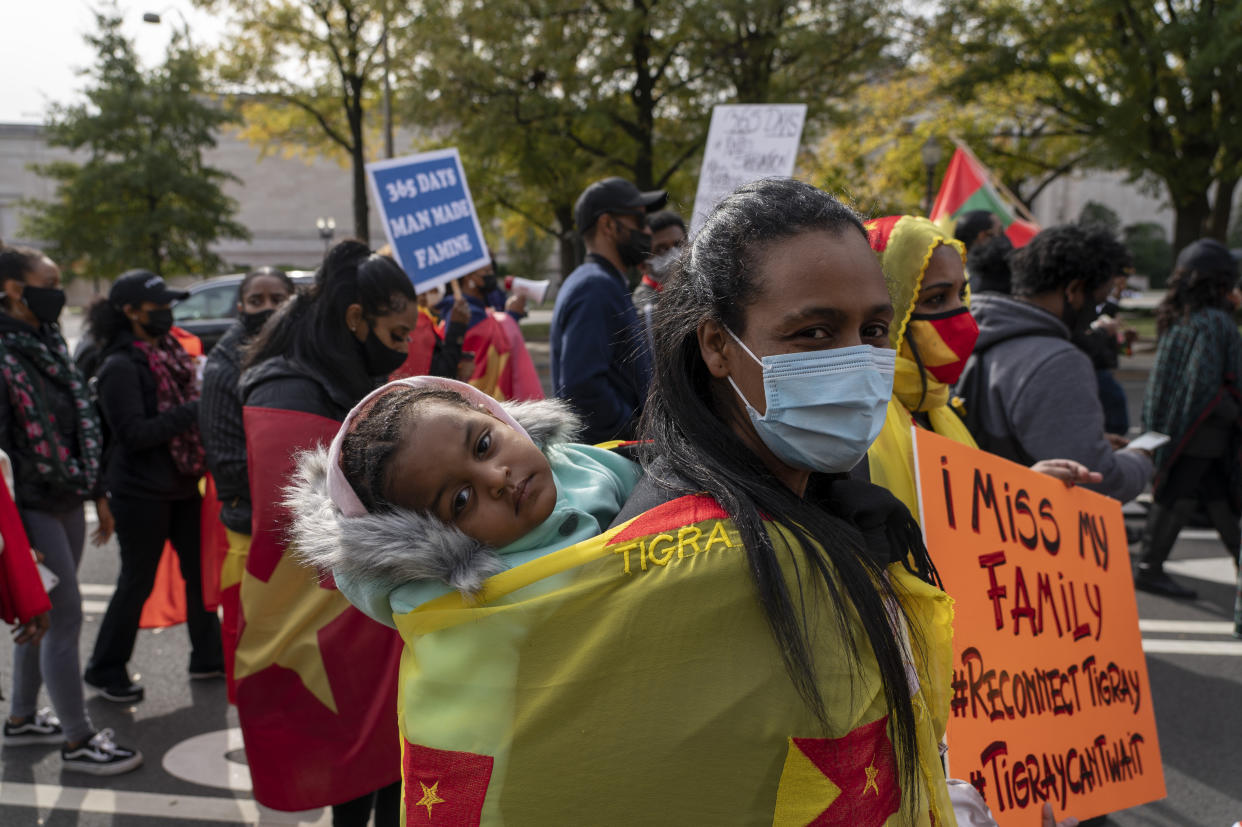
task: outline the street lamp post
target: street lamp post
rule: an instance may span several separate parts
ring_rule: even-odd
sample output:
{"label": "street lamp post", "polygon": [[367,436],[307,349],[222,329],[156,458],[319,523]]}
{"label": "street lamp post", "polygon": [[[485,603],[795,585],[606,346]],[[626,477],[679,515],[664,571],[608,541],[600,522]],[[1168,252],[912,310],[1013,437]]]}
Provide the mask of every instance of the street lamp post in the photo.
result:
{"label": "street lamp post", "polygon": [[316,221],[316,225],[320,237],[323,241],[324,245],[324,255],[327,256],[336,227],[336,223],[334,217],[319,217]]}
{"label": "street lamp post", "polygon": [[934,181],[936,169],[942,157],[941,148],[935,136],[929,136],[920,149],[921,156],[926,172],[926,183],[925,212],[929,217],[933,206],[934,190]]}

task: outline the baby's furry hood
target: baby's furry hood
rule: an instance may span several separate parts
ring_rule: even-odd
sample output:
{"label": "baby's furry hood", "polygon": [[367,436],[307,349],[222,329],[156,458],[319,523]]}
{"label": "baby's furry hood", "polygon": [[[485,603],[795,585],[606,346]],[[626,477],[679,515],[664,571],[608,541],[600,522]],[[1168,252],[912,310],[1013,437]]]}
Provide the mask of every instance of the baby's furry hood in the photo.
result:
{"label": "baby's furry hood", "polygon": [[[358,583],[370,582],[397,586],[416,580],[439,580],[469,597],[477,593],[484,580],[506,568],[495,550],[433,517],[403,508],[346,519],[329,497],[327,479],[329,463],[327,446],[299,454],[296,470],[285,492],[284,504],[292,515],[288,536],[292,553],[305,564],[345,575]],[[582,425],[568,404],[556,399],[536,401],[504,403],[505,407],[541,449],[571,441]]]}

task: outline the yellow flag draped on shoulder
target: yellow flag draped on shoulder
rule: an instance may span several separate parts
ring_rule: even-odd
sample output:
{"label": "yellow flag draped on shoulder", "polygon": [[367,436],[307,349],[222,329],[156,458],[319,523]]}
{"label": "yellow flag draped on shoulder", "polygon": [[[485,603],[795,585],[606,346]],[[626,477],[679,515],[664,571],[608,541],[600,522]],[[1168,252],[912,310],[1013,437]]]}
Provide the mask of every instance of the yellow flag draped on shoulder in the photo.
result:
{"label": "yellow flag draped on shoulder", "polygon": [[[900,500],[917,520],[920,515],[914,467],[914,449],[911,429],[914,425],[913,416],[897,391],[888,403],[885,422],[877,438],[868,451],[870,481],[886,489]],[[933,431],[970,447],[978,447],[962,419],[946,404],[926,410]],[[899,356],[897,360],[899,375],[904,360]]]}
{"label": "yellow flag draped on shoulder", "polygon": [[[910,620],[919,775],[916,783],[900,784],[880,676],[856,616],[848,624],[863,660],[851,668],[843,629],[820,601],[807,601],[819,684],[829,716],[827,727],[812,715],[790,681],[756,596],[738,531],[712,498],[689,495],[659,506],[613,530],[492,577],[474,606],[450,593],[395,619],[405,643],[398,688],[406,825],[685,824],[841,824],[897,827],[911,822],[924,827],[954,824],[936,747],[947,722],[952,610],[948,596],[896,567],[888,571]],[[795,575],[785,555],[792,590]]]}

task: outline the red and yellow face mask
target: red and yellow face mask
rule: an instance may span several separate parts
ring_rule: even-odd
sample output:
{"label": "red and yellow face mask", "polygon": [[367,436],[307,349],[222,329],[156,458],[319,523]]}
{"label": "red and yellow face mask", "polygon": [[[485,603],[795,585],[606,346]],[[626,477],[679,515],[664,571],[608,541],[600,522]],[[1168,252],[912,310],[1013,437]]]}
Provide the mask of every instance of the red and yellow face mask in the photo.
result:
{"label": "red and yellow face mask", "polygon": [[911,341],[924,368],[935,380],[948,385],[954,384],[960,376],[979,336],[979,328],[968,308],[964,306],[944,313],[930,314],[912,313],[901,346],[901,355],[912,360]]}

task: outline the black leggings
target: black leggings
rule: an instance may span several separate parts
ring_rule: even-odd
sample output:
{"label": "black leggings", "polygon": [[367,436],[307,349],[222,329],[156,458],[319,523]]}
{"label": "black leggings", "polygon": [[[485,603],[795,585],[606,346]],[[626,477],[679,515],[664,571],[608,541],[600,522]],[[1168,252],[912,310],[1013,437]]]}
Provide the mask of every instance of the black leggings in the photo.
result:
{"label": "black leggings", "polygon": [[401,783],[397,782],[390,785],[347,802],[332,806],[333,827],[366,827],[373,808],[375,813],[374,827],[398,827],[400,819]]}
{"label": "black leggings", "polygon": [[184,580],[187,605],[187,626],[191,642],[190,671],[206,671],[223,668],[219,619],[216,614],[205,610],[202,598],[200,550],[200,498],[164,501],[113,496],[110,500],[120,552],[121,567],[116,588],[100,627],[92,655],[86,669],[87,681],[98,686],[113,686],[129,682],[127,664],[132,654],[143,606],[153,588],[165,541],[170,540],[175,548]]}
{"label": "black leggings", "polygon": [[1175,461],[1155,496],[1157,502],[1171,508],[1180,500],[1197,500],[1204,503],[1216,500],[1229,500],[1229,468],[1224,457],[1213,458],[1182,456]]}
{"label": "black leggings", "polygon": [[[1197,508],[1202,507],[1216,530],[1231,557],[1237,562],[1242,544],[1242,527],[1239,523],[1240,516],[1232,505],[1229,469],[1225,458],[1184,457],[1179,458],[1171,467],[1167,478],[1155,496],[1155,502],[1171,511],[1178,528],[1188,522]],[[1168,542],[1172,543],[1176,538],[1175,531]]]}

